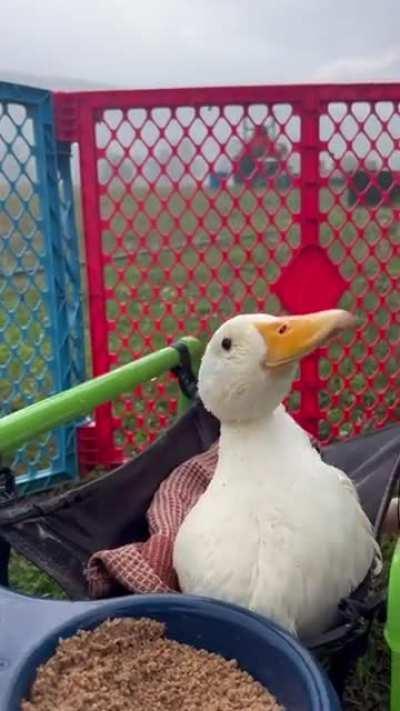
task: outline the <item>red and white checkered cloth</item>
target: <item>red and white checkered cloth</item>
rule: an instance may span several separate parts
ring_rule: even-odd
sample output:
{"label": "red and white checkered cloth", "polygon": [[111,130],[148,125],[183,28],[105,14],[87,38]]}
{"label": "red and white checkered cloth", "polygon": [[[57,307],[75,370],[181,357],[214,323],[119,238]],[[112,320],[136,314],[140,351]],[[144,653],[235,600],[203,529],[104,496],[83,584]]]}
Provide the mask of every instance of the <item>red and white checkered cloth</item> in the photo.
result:
{"label": "red and white checkered cloth", "polygon": [[[90,557],[86,571],[89,593],[92,598],[99,598],[111,595],[116,582],[131,593],[157,593],[178,591],[178,581],[172,565],[174,541],[181,524],[188,513],[208,486],[216,468],[218,456],[218,441],[207,451],[194,457],[177,467],[160,486],[155,495],[147,513],[150,535],[146,542],[128,544],[119,548],[97,552]],[[313,439],[313,444],[318,445]]]}
{"label": "red and white checkered cloth", "polygon": [[153,593],[170,592],[178,590],[177,578],[172,566],[173,547],[176,535],[183,520],[205,490],[215,471],[218,455],[218,443],[214,443],[207,451],[188,460],[176,468],[160,486],[155,495],[147,513],[150,536],[146,542],[129,544],[116,549],[99,551],[93,554],[89,560],[86,572],[90,597],[95,598],[105,597],[111,595],[115,581],[128,591],[138,593]]}

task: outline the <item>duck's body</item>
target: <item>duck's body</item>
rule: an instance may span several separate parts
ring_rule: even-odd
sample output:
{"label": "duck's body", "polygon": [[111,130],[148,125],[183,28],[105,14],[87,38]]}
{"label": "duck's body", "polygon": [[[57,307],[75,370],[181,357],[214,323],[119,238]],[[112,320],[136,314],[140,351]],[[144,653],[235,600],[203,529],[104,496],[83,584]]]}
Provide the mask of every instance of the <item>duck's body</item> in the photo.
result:
{"label": "duck's body", "polygon": [[187,593],[210,596],[241,605],[275,620],[302,638],[314,636],[334,623],[339,601],[350,593],[364,577],[372,564],[376,551],[369,522],[360,507],[356,493],[349,479],[337,469],[324,463],[304,432],[283,409],[279,408],[272,416],[261,422],[221,426],[220,455],[215,474],[208,488],[182,525],[175,544],[174,561],[182,590]]}
{"label": "duck's body", "polygon": [[360,506],[356,491],[347,476],[339,470],[324,463],[304,432],[286,412],[280,403],[288,391],[294,374],[288,355],[299,352],[299,340],[315,343],[321,342],[321,332],[327,333],[343,321],[348,324],[342,312],[330,312],[326,315],[311,316],[311,321],[290,319],[283,323],[270,317],[237,317],[223,326],[211,340],[201,366],[199,381],[202,401],[221,421],[218,465],[209,487],[183,522],[174,546],[174,564],[182,591],[186,593],[209,596],[241,605],[275,620],[293,633],[305,638],[316,635],[334,623],[340,601],[361,583],[379,552],[369,521]]}

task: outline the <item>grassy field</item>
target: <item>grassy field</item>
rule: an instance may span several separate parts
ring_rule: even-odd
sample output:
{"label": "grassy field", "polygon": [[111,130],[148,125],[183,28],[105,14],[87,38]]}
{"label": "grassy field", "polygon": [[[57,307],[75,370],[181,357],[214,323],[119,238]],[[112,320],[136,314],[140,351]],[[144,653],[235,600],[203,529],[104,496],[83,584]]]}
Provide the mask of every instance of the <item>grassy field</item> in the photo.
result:
{"label": "grassy field", "polygon": [[[376,621],[371,632],[369,649],[367,653],[358,663],[347,685],[344,707],[345,711],[384,711],[388,709],[389,697],[389,678],[390,660],[388,650],[383,638],[383,630],[381,624]],[[54,582],[18,555],[13,555],[11,562],[11,584],[16,590],[37,596],[51,598],[64,598],[64,594]],[[385,541],[384,546],[384,551],[386,562],[386,571],[382,579],[382,584],[386,584],[387,568],[393,552],[393,541]]]}
{"label": "grassy field", "polygon": [[[205,190],[186,194],[145,192],[128,194],[114,184],[113,191],[101,196],[103,252],[110,258],[104,275],[108,289],[107,315],[113,326],[110,336],[110,346],[120,362],[128,362],[134,353],[142,352],[149,334],[156,346],[163,345],[165,334],[177,336],[185,329],[194,334],[210,332],[223,320],[239,310],[252,311],[263,308],[275,314],[281,307],[272,289],[300,242],[300,203],[297,189],[284,195],[265,190],[252,191],[235,188],[215,194]],[[340,305],[357,313],[365,325],[361,338],[354,342],[335,343],[320,363],[320,373],[328,385],[321,395],[321,406],[326,415],[321,427],[321,436],[327,438],[332,432],[350,435],[354,424],[365,424],[366,415],[378,421],[384,418],[388,407],[393,406],[396,396],[392,389],[388,389],[388,378],[398,370],[398,364],[388,350],[399,339],[399,327],[393,315],[400,307],[400,293],[392,288],[393,280],[400,278],[400,226],[391,207],[382,207],[372,213],[363,206],[348,212],[345,197],[337,204],[328,190],[320,194],[320,208],[326,219],[321,220],[320,243],[349,285]],[[289,404],[294,411],[299,407],[299,394],[294,392]],[[379,372],[378,364],[387,359],[385,372]],[[341,367],[333,374],[332,364],[339,361]],[[153,325],[162,321],[163,329],[158,332]],[[121,403],[117,415],[124,415],[124,407]]]}
{"label": "grassy field", "polygon": [[[160,189],[127,191],[125,186],[115,178],[100,195],[103,251],[108,261],[104,275],[107,292],[107,318],[110,323],[109,346],[118,363],[125,363],[147,350],[164,346],[166,337],[171,339],[187,332],[204,338],[224,319],[239,310],[250,311],[263,308],[275,314],[281,307],[272,289],[300,242],[300,200],[297,188],[280,194],[261,187],[252,191],[233,186],[216,193],[205,188],[174,190]],[[349,285],[340,305],[355,311],[366,325],[358,341],[335,343],[320,363],[320,374],[327,384],[320,396],[325,418],[321,426],[321,437],[351,434],[354,425],[364,428],[368,421],[382,421],[396,397],[388,378],[398,372],[398,364],[389,349],[399,339],[399,326],[393,315],[400,309],[400,293],[391,287],[400,276],[400,230],[397,207],[382,207],[372,210],[365,207],[348,208],[345,192],[338,200],[333,189],[320,192],[319,204],[321,212],[320,243]],[[7,206],[19,227],[3,245],[2,260],[6,276],[0,286],[0,396],[7,411],[18,409],[25,403],[45,396],[53,390],[51,330],[46,282],[42,267],[43,237],[33,229],[38,207],[34,202],[26,211],[16,195],[7,200]],[[157,430],[160,415],[167,411],[167,399],[159,396],[154,383],[144,389],[144,400],[127,413],[124,399],[115,404],[116,414],[124,420],[125,429],[135,427],[135,412],[144,413],[149,399],[157,401],[154,411],[149,414],[149,429]],[[132,451],[135,446],[125,440],[123,427],[117,434],[118,443]],[[11,224],[8,217],[0,213],[0,232],[7,233]],[[294,391],[289,402],[293,411],[300,405],[299,391]],[[48,442],[31,450],[54,454]],[[143,436],[139,433],[135,444],[142,444]],[[173,386],[167,383],[167,394],[171,394]],[[378,367],[386,359],[384,371]],[[331,365],[340,362],[335,372]]]}

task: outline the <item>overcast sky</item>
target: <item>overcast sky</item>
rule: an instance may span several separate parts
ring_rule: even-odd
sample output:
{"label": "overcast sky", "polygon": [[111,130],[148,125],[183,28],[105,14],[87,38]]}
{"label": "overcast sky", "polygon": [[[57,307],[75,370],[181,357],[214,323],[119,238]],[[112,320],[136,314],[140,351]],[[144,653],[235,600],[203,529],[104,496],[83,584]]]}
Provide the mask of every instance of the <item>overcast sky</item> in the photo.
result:
{"label": "overcast sky", "polygon": [[95,87],[145,87],[328,81],[400,80],[400,0],[1,0],[0,39],[0,79],[33,81],[50,87],[73,88],[92,81]]}

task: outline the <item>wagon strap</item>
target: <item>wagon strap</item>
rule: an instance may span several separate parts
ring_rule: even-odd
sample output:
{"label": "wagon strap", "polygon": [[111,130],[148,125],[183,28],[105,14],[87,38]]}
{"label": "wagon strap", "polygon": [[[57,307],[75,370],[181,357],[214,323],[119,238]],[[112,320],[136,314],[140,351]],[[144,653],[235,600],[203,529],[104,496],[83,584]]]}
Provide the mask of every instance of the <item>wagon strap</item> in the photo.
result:
{"label": "wagon strap", "polygon": [[16,496],[16,490],[15,477],[13,472],[10,468],[0,464],[0,507],[8,505]]}
{"label": "wagon strap", "polygon": [[186,344],[182,341],[178,341],[170,346],[178,352],[180,360],[180,364],[171,370],[173,374],[177,377],[181,390],[186,397],[193,400],[197,394],[197,378],[193,372],[191,356],[190,352]]}
{"label": "wagon strap", "polygon": [[370,621],[376,616],[384,615],[386,607],[386,591],[380,591],[371,595],[365,600],[358,600],[350,598],[344,600],[340,606],[340,610],[348,622],[352,622],[357,621],[361,617]]}

